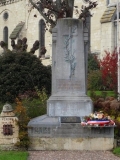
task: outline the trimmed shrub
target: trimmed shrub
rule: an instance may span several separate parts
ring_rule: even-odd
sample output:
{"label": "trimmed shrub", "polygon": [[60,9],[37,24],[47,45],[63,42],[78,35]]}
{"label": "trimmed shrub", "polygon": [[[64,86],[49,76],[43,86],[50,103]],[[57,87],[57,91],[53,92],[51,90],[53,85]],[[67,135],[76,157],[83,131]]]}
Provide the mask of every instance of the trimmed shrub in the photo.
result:
{"label": "trimmed shrub", "polygon": [[20,94],[22,94],[26,92],[27,91],[35,91],[35,86],[37,86],[39,90],[43,90],[41,89],[45,88],[48,95],[49,94],[51,93],[51,67],[49,66],[43,66],[43,65],[39,59],[36,56],[29,53],[14,53],[10,52],[0,56],[0,101],[3,102],[7,102],[5,101],[12,102],[13,102],[16,97]]}

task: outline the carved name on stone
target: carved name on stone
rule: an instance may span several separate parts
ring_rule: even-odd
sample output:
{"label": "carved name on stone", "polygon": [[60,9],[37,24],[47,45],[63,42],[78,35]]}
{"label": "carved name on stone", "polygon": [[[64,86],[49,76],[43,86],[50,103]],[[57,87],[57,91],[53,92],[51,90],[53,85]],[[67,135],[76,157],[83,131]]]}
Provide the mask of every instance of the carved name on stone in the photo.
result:
{"label": "carved name on stone", "polygon": [[73,90],[76,91],[80,91],[81,87],[80,86],[80,81],[75,81],[77,80],[72,81],[67,79],[57,79],[57,90],[60,91],[60,90],[63,91]]}
{"label": "carved name on stone", "polygon": [[86,106],[86,105],[84,101],[81,101],[81,103],[79,103],[79,101],[74,102],[74,101],[69,102],[69,100],[67,103],[63,101],[61,102],[62,101],[57,101],[57,103],[55,103],[51,102],[48,109],[49,113],[50,116],[54,116],[53,115],[62,117],[63,116],[69,116],[67,115],[71,116],[75,116],[79,117],[83,115],[81,114],[83,111],[84,110],[80,110],[80,104],[84,107],[85,110]]}
{"label": "carved name on stone", "polygon": [[50,128],[48,127],[35,127],[30,129],[32,135],[33,134],[50,134]]}

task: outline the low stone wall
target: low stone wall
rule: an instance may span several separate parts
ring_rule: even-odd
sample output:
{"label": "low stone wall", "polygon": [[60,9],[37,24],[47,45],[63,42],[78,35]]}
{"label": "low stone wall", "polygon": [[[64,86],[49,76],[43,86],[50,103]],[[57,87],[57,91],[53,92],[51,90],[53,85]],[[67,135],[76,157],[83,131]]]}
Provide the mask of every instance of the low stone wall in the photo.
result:
{"label": "low stone wall", "polygon": [[55,138],[46,138],[33,137],[29,138],[31,139],[31,145],[29,149],[30,150],[111,150],[113,147],[114,139],[112,138],[70,138],[72,137],[68,138],[61,138],[63,137]]}
{"label": "low stone wall", "polygon": [[0,150],[7,151],[16,151],[21,149],[17,147],[16,148],[15,144],[0,144]]}

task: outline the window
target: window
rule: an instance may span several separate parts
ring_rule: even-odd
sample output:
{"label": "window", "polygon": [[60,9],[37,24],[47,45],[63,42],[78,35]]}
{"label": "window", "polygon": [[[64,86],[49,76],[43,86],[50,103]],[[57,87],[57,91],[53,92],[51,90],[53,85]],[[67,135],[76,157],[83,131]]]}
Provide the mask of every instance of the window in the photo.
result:
{"label": "window", "polygon": [[3,15],[4,20],[7,20],[9,16],[7,12],[6,11]]}
{"label": "window", "polygon": [[39,52],[39,56],[41,56],[41,52],[40,51],[41,51],[41,47],[45,47],[45,23],[43,19],[42,18],[39,22],[39,38],[40,46]]}
{"label": "window", "polygon": [[3,32],[3,40],[8,46],[8,27],[4,27]]}
{"label": "window", "polygon": [[106,5],[108,6],[110,4],[110,0],[106,0]]}
{"label": "window", "polygon": [[3,134],[6,135],[13,135],[13,126],[11,125],[3,125]]}

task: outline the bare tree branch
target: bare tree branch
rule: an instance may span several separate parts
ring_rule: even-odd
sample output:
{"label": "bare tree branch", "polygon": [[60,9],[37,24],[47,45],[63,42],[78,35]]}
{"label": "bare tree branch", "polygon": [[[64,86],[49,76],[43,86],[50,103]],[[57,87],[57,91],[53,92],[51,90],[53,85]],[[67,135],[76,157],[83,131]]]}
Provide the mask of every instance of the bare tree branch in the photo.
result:
{"label": "bare tree branch", "polygon": [[[36,2],[33,0],[29,0],[30,2],[33,6],[33,7],[37,9],[40,14],[41,14],[46,21],[46,23],[51,24],[49,25],[53,28],[56,24],[58,19],[60,18],[64,18],[71,17],[71,19],[73,15],[74,1],[75,0],[53,0],[55,1],[51,0],[38,0],[38,2]],[[90,0],[88,0],[89,5],[87,6],[82,6],[81,11],[81,12],[78,17],[80,18],[78,19],[83,19],[85,22],[86,18],[86,17],[93,16],[90,14],[90,10],[96,7],[97,6],[97,2],[93,2]]]}
{"label": "bare tree branch", "polygon": [[41,9],[32,1],[34,0],[29,0],[30,2],[33,6],[33,7],[37,9],[39,13],[43,16],[44,19],[54,27],[56,24],[47,17],[42,11],[43,10],[39,10]]}

